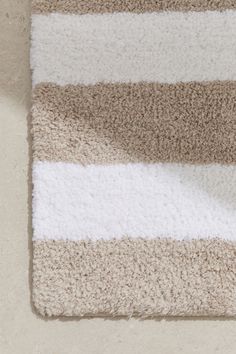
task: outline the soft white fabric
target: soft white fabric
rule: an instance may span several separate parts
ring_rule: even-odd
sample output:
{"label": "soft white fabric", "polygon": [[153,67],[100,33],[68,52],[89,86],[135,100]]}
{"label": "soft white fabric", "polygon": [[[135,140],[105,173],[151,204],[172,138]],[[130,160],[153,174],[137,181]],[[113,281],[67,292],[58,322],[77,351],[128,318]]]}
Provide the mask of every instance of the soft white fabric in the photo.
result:
{"label": "soft white fabric", "polygon": [[177,239],[204,238],[219,237],[226,239],[236,240],[236,166],[207,165],[203,166],[168,164],[136,164],[99,166],[93,165],[87,166],[58,162],[36,162],[33,167],[34,190],[33,195],[33,217],[34,239],[61,239],[78,240],[86,238],[97,239],[101,238],[108,239],[126,236],[133,237],[171,237]]}
{"label": "soft white fabric", "polygon": [[147,13],[143,14],[125,13],[86,15],[61,14],[39,15],[32,15],[32,36],[31,63],[33,71],[33,83],[36,84],[43,81],[52,82],[63,85],[68,84],[94,84],[98,82],[136,82],[140,81],[170,83],[194,81],[219,80],[236,80],[236,11],[229,11],[221,12],[213,11],[184,13],[178,12]]}

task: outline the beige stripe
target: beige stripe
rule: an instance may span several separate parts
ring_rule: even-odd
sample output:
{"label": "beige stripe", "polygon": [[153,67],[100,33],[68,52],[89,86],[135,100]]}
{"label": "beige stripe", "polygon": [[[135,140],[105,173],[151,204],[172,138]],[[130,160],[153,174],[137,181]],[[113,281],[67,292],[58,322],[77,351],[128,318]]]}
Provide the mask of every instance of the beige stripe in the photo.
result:
{"label": "beige stripe", "polygon": [[94,243],[87,241],[74,242],[66,241],[34,241],[33,277],[33,300],[37,310],[43,315],[52,316],[63,315],[68,316],[101,315],[123,315],[127,316],[136,315],[142,316],[169,315],[180,316],[185,315],[190,316],[207,315],[218,316],[223,315],[230,316],[236,314],[236,244],[218,239],[210,240],[176,241],[169,239],[160,240],[128,239],[105,241],[101,240]]}
{"label": "beige stripe", "polygon": [[32,11],[36,13],[61,12],[66,13],[96,13],[119,12],[127,11],[140,13],[145,12],[162,11],[166,10],[179,11],[194,11],[215,10],[236,9],[236,4],[235,0],[160,0],[88,0],[50,0],[52,1],[44,0],[33,0],[32,5]]}
{"label": "beige stripe", "polygon": [[172,85],[150,84],[145,83],[135,84],[99,84],[92,86],[74,86],[70,85],[63,87],[52,84],[40,84],[34,89],[32,114],[33,118],[33,146],[35,159],[71,162],[94,163],[158,162],[217,163],[236,163],[236,82],[213,82],[211,83],[189,83]]}

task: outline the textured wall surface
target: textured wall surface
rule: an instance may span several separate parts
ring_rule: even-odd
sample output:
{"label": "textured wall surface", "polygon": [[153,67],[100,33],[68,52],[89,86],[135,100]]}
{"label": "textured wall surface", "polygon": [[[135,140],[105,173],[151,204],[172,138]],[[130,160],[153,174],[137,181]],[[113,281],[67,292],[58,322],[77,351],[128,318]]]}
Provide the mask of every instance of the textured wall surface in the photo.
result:
{"label": "textured wall surface", "polygon": [[107,319],[59,320],[44,320],[35,314],[30,301],[30,269],[31,245],[30,202],[31,198],[30,175],[30,154],[27,115],[30,105],[30,76],[28,56],[29,44],[29,0],[1,0],[0,13],[1,30],[0,35],[0,169],[0,226],[1,230],[0,245],[0,275],[1,279],[0,288],[0,352],[6,354],[86,354],[151,353],[169,354],[190,353],[210,354],[217,353],[232,354],[236,352],[236,320],[181,319],[157,320],[111,320]]}

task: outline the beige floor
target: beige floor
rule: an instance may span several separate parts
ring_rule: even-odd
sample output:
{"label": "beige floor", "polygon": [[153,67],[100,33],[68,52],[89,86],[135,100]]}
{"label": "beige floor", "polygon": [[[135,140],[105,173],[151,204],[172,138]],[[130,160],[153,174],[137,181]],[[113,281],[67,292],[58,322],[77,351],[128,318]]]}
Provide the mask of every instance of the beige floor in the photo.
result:
{"label": "beige floor", "polygon": [[236,320],[176,320],[149,320],[141,321],[136,319],[128,320],[90,319],[76,320],[43,320],[33,313],[30,302],[30,288],[29,284],[30,274],[30,240],[31,236],[30,225],[30,190],[28,186],[29,176],[29,150],[27,116],[30,103],[30,79],[28,53],[29,45],[29,0],[0,0],[0,7],[0,156],[0,225],[1,229],[0,246],[0,354],[110,354],[124,353],[161,354],[194,353],[209,354],[213,353],[226,354],[236,354]]}

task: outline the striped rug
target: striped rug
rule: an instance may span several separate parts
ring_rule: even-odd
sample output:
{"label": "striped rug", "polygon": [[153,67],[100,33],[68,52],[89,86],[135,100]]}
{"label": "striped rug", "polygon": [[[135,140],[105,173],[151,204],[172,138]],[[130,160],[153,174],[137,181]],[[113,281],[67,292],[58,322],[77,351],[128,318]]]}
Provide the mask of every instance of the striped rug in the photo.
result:
{"label": "striped rug", "polygon": [[32,122],[33,142],[33,301],[40,314],[47,316],[83,316],[87,315],[126,316],[222,316],[236,315],[236,0],[32,0],[31,62],[33,86]]}

